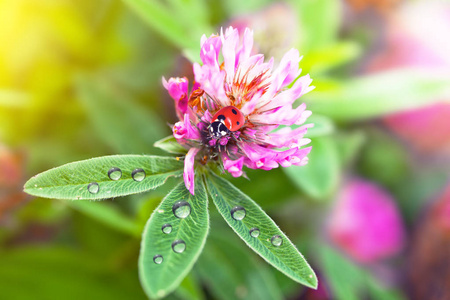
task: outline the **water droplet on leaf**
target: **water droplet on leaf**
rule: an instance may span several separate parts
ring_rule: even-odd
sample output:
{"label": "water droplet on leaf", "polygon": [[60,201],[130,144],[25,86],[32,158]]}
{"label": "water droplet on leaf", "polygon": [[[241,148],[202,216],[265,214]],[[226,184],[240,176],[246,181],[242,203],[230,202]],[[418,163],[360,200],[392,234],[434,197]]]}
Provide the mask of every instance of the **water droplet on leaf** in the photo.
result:
{"label": "water droplet on leaf", "polygon": [[88,184],[87,188],[90,193],[95,194],[99,192],[99,187],[98,183],[94,182],[91,182],[93,183]]}
{"label": "water droplet on leaf", "polygon": [[163,262],[163,258],[162,255],[155,255],[153,258],[154,263],[157,264],[161,264]]}
{"label": "water droplet on leaf", "polygon": [[172,244],[172,248],[174,252],[179,253],[181,253],[185,251],[186,247],[186,243],[182,240],[175,240]]}
{"label": "water droplet on leaf", "polygon": [[283,241],[281,236],[279,235],[275,235],[271,238],[271,243],[275,246],[277,246],[275,247],[281,246]]}
{"label": "water droplet on leaf", "polygon": [[169,224],[164,224],[161,229],[163,233],[168,234],[170,234],[172,231],[172,226]]}
{"label": "water droplet on leaf", "polygon": [[143,181],[145,179],[146,175],[145,171],[142,169],[139,168],[132,171],[131,175],[134,180],[138,182]]}
{"label": "water droplet on leaf", "polygon": [[252,228],[249,232],[251,236],[255,238],[259,236],[260,235],[260,231],[259,229],[255,227],[256,228]]}
{"label": "water droplet on leaf", "polygon": [[189,216],[191,211],[191,207],[189,203],[185,201],[177,201],[172,207],[173,214],[178,218],[184,219],[185,218]]}
{"label": "water droplet on leaf", "polygon": [[243,207],[239,206],[235,206],[231,211],[231,215],[233,218],[234,219],[239,221],[243,219],[246,215],[246,211]]}
{"label": "water droplet on leaf", "polygon": [[119,180],[122,176],[122,172],[120,168],[114,167],[108,171],[108,177],[112,180]]}

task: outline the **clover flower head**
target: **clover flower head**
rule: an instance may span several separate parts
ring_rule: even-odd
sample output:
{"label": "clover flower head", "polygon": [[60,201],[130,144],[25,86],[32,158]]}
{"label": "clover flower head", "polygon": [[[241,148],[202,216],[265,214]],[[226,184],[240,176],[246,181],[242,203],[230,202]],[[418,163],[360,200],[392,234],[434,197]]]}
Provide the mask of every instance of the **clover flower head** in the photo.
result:
{"label": "clover flower head", "polygon": [[294,102],[300,97],[313,89],[309,75],[300,77],[299,63],[301,59],[297,50],[293,48],[285,54],[278,65],[274,68],[274,60],[264,61],[264,55],[253,53],[253,33],[248,27],[240,37],[237,29],[230,27],[218,35],[212,35],[208,38],[204,35],[201,39],[201,49],[200,56],[202,64],[194,63],[193,67],[195,79],[191,92],[188,91],[188,80],[184,78],[163,79],[163,84],[175,102],[175,108],[180,121],[173,126],[173,135],[180,144],[189,149],[185,159],[184,181],[190,192],[194,193],[194,166],[196,159],[205,164],[209,161],[216,161],[235,178],[244,175],[243,166],[253,169],[270,170],[279,166],[286,167],[293,165],[301,166],[306,164],[311,147],[300,148],[310,142],[304,136],[307,130],[314,125],[304,123],[311,114],[303,103],[295,108]]}
{"label": "clover flower head", "polygon": [[403,247],[405,234],[401,216],[395,204],[395,199],[386,191],[372,182],[357,178],[352,180],[345,185],[339,195],[335,206],[329,218],[328,227],[328,234],[333,242],[358,262],[366,264],[374,263],[393,255],[397,254]]}

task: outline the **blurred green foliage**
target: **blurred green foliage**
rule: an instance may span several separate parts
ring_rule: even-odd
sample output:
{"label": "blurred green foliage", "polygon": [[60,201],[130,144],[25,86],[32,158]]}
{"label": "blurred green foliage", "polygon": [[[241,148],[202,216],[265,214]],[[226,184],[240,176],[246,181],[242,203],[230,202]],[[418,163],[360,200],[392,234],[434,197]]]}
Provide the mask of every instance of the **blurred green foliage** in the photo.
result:
{"label": "blurred green foliage", "polygon": [[[192,72],[188,59],[197,62],[201,35],[215,33],[238,17],[249,16],[273,5],[274,1],[140,0],[39,0],[3,0],[0,6],[0,142],[12,151],[22,153],[25,159],[21,167],[24,174],[13,190],[19,193],[25,178],[64,163],[109,154],[161,154],[161,150],[152,146],[155,141],[170,134],[170,124],[176,121],[172,102],[162,86],[160,77],[183,76]],[[399,70],[360,78],[356,74],[376,41],[369,41],[378,28],[363,28],[355,21],[344,19],[349,8],[344,2],[336,0],[288,0],[288,4],[298,19],[298,28],[285,28],[289,33],[297,36],[293,45],[305,56],[301,64],[304,73],[310,73],[317,89],[302,99],[314,113],[310,121],[317,125],[309,133],[313,148],[308,167],[269,171],[247,170],[248,179],[232,179],[233,183],[261,205],[287,233],[319,272],[323,284],[336,299],[404,299],[402,287],[394,284],[389,287],[368,268],[357,264],[327,244],[322,228],[337,192],[348,177],[362,176],[385,186],[396,198],[409,228],[413,228],[427,203],[448,181],[448,165],[410,151],[411,147],[388,132],[377,120],[387,114],[430,104],[449,94],[449,80],[420,70]],[[0,299],[146,299],[136,274],[140,235],[146,221],[168,189],[179,181],[173,179],[161,190],[142,195],[130,196],[100,203],[80,203],[28,198],[17,203],[2,186],[0,203],[11,205],[0,208]],[[267,265],[230,232],[216,212],[212,211],[210,235],[204,252],[191,273],[168,299],[309,299],[306,290]],[[395,265],[403,262],[402,258],[395,258]]]}

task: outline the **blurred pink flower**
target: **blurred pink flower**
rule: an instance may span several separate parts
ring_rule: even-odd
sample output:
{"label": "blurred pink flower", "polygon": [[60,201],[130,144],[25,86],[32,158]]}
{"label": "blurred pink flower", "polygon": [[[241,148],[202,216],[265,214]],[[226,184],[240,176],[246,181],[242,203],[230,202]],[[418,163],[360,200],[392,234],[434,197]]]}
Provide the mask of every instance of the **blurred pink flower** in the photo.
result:
{"label": "blurred pink flower", "polygon": [[[299,65],[301,58],[297,50],[292,49],[285,54],[276,68],[274,68],[273,58],[265,63],[263,54],[253,54],[253,32],[247,28],[241,36],[237,29],[230,27],[219,35],[203,36],[201,40],[201,50],[200,57],[203,64],[194,63],[195,84],[189,97],[187,80],[183,78],[171,78],[167,81],[163,79],[164,86],[175,101],[177,113],[180,120],[173,128],[173,134],[179,143],[189,149],[197,148],[191,151],[185,161],[185,185],[193,194],[194,188],[194,161],[197,154],[202,158],[202,163],[212,160],[220,162],[227,171],[236,177],[243,175],[242,169],[244,165],[249,168],[269,170],[279,166],[306,165],[311,147],[299,148],[309,143],[309,139],[302,138],[308,129],[313,124],[302,125],[306,120],[311,114],[304,103],[293,109],[294,102],[300,97],[313,89],[309,75],[298,78],[301,72]],[[227,123],[223,121],[222,129],[215,134],[213,125],[222,121],[212,119],[219,110],[233,105],[235,115],[242,114],[244,122],[235,130],[223,129]],[[303,125],[295,129],[286,127],[276,132],[279,126]],[[183,105],[188,98],[187,106]],[[288,90],[288,85],[293,85]]]}
{"label": "blurred pink flower", "polygon": [[1,144],[0,145],[0,188],[8,188],[20,186],[22,182],[23,164],[24,164],[22,155],[20,153],[12,151],[12,150]]}
{"label": "blurred pink flower", "polygon": [[329,235],[332,241],[354,259],[361,263],[372,263],[395,254],[401,250],[404,239],[404,230],[402,221],[393,199],[389,194],[374,183],[359,179],[355,179],[345,185],[338,197],[336,205],[333,210],[327,227]]}
{"label": "blurred pink flower", "polygon": [[[423,2],[408,3],[389,21],[387,30],[386,47],[370,62],[368,70],[372,72],[405,67],[420,67],[433,69],[446,72],[450,75],[450,3],[434,1],[421,1]],[[393,114],[384,119],[385,124],[398,135],[413,145],[419,150],[425,152],[431,152],[442,151],[450,153],[450,105],[447,99],[436,99],[443,102],[425,108],[412,110]]]}
{"label": "blurred pink flower", "polygon": [[439,231],[445,233],[450,237],[450,184],[448,184],[443,193],[439,197],[438,201],[433,205],[433,209],[431,211],[433,220],[436,224],[439,229]]}
{"label": "blurred pink flower", "polygon": [[391,11],[400,0],[346,0],[346,1],[354,10],[359,11],[363,11],[369,9],[376,9],[377,11],[387,13]]}
{"label": "blurred pink flower", "polygon": [[11,209],[13,209],[26,201],[28,198],[22,190],[23,184],[24,155],[18,151],[13,150],[2,144],[0,144],[0,227],[10,214]]}
{"label": "blurred pink flower", "polygon": [[389,116],[384,119],[384,123],[392,130],[401,137],[415,146],[419,150],[425,152],[443,152],[450,153],[450,104],[439,103],[423,108],[399,113]]}
{"label": "blurred pink flower", "polygon": [[406,262],[407,269],[405,271],[408,286],[410,287],[410,294],[413,300],[423,299],[432,300],[450,299],[450,291],[449,287],[450,277],[450,258],[449,254],[450,244],[450,183],[449,181],[443,191],[439,193],[437,199],[432,203],[423,208],[421,212],[421,217],[413,232]]}

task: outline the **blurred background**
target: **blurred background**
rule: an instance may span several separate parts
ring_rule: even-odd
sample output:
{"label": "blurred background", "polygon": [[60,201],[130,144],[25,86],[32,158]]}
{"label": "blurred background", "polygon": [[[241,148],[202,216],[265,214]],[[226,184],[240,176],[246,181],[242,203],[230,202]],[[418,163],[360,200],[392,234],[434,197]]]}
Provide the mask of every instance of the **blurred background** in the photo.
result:
{"label": "blurred background", "polygon": [[158,191],[100,202],[76,202],[33,198],[22,193],[23,183],[32,175],[68,162],[109,154],[162,154],[152,143],[171,133],[169,125],[177,122],[172,101],[162,86],[161,77],[192,76],[192,61],[198,61],[200,35],[220,32],[222,25],[254,29],[256,50],[278,61],[287,50],[295,46],[304,56],[300,67],[314,79],[315,90],[301,99],[314,114],[309,120],[316,125],[308,134],[313,144],[309,166],[265,171],[246,170],[250,179],[229,179],[264,208],[304,254],[319,276],[319,289],[315,291],[304,288],[268,265],[239,240],[211,205],[211,229],[205,249],[192,271],[169,299],[303,299],[307,300],[344,299],[450,299],[450,2],[429,0],[290,0],[283,2],[270,1],[152,0],[0,0],[0,299],[145,299],[137,274],[140,234],[147,219],[165,194],[179,179],[172,179]]}

